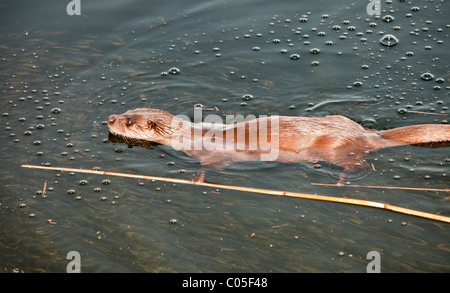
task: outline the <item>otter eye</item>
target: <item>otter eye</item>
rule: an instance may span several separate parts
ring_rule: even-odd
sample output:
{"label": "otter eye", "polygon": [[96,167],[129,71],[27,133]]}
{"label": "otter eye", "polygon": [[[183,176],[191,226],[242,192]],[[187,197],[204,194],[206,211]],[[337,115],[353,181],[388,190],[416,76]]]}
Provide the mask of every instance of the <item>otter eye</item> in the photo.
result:
{"label": "otter eye", "polygon": [[127,118],[125,122],[126,125],[128,126],[132,125],[133,122],[132,121],[130,118]]}

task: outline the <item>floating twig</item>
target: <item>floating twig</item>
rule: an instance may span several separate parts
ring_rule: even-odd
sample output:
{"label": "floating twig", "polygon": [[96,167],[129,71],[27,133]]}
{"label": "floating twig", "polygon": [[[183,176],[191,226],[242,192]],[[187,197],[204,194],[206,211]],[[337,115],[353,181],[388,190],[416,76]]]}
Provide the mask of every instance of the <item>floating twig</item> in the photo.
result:
{"label": "floating twig", "polygon": [[449,114],[444,113],[440,113],[424,112],[420,111],[408,110],[408,113],[424,114],[431,115],[439,115],[448,116]]}
{"label": "floating twig", "polygon": [[42,197],[44,197],[46,192],[47,181],[45,180],[43,189],[42,193]]}
{"label": "floating twig", "polygon": [[424,218],[450,223],[450,217],[443,216],[414,210],[391,205],[383,203],[365,200],[327,196],[290,192],[270,190],[226,185],[202,182],[196,182],[188,180],[153,176],[122,173],[93,170],[70,168],[54,167],[50,167],[30,165],[23,165],[20,167],[28,168],[50,170],[85,173],[100,175],[105,175],[123,177],[161,181],[175,183],[195,185],[216,188],[220,188],[232,190],[256,193],[299,198],[324,201],[364,206],[383,209]]}
{"label": "floating twig", "polygon": [[311,183],[311,185],[326,186],[350,187],[365,188],[387,189],[389,189],[408,190],[425,191],[429,191],[446,192],[450,192],[449,188],[442,189],[430,188],[426,188],[406,187],[384,186],[377,186],[357,185],[339,185],[335,184],[317,183]]}

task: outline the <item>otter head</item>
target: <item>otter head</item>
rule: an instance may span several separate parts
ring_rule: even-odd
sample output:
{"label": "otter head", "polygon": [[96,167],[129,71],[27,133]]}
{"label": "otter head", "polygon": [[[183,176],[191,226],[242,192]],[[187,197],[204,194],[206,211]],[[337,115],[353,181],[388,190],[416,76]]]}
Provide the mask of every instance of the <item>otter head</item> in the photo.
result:
{"label": "otter head", "polygon": [[108,121],[109,130],[113,134],[132,139],[145,140],[164,144],[170,139],[173,132],[174,131],[171,126],[174,116],[165,111],[151,108],[140,108],[138,109],[130,110],[122,114],[109,116]]}

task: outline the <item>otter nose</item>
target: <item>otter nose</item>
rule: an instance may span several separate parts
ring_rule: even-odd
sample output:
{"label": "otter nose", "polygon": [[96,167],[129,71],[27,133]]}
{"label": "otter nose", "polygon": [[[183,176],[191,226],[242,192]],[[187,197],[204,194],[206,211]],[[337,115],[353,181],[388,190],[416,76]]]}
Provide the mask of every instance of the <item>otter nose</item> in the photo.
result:
{"label": "otter nose", "polygon": [[110,115],[112,116],[109,116],[108,120],[108,124],[113,124],[116,120],[116,116],[114,115]]}

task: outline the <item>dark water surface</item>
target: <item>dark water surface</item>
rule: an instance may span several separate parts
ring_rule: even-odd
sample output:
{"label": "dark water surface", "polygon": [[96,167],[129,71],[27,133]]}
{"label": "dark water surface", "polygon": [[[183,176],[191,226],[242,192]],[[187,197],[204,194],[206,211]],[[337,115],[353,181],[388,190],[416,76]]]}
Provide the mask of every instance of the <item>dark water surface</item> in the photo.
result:
{"label": "dark water surface", "polygon": [[[192,117],[194,104],[216,109],[215,114],[324,116],[331,114],[344,115],[371,128],[383,129],[422,123],[447,123],[449,103],[449,1],[381,1],[381,17],[367,15],[365,1],[81,1],[81,16],[66,14],[67,1],[3,1],[0,5],[0,83],[1,87],[0,172],[0,270],[7,272],[66,272],[68,251],[80,252],[82,272],[366,272],[368,251],[381,253],[381,272],[448,272],[450,268],[450,237],[448,224],[369,208],[184,185],[77,173],[22,169],[21,164],[93,169],[188,179],[200,168],[197,161],[162,145],[151,150],[108,142],[107,116],[138,107],[149,106]],[[271,164],[257,162],[235,164],[224,170],[208,174],[207,182],[364,199],[450,216],[449,193],[442,192],[315,186],[310,183],[335,183],[336,170],[330,165],[315,169],[313,164]],[[449,189],[449,147],[425,148],[406,146],[381,150],[366,157],[375,170],[359,172],[350,184]],[[379,40],[388,33],[398,38],[398,44],[386,47]],[[162,74],[174,67],[180,70],[179,74]],[[246,93],[254,96],[250,101],[242,98]],[[46,181],[46,195],[40,194]]]}

